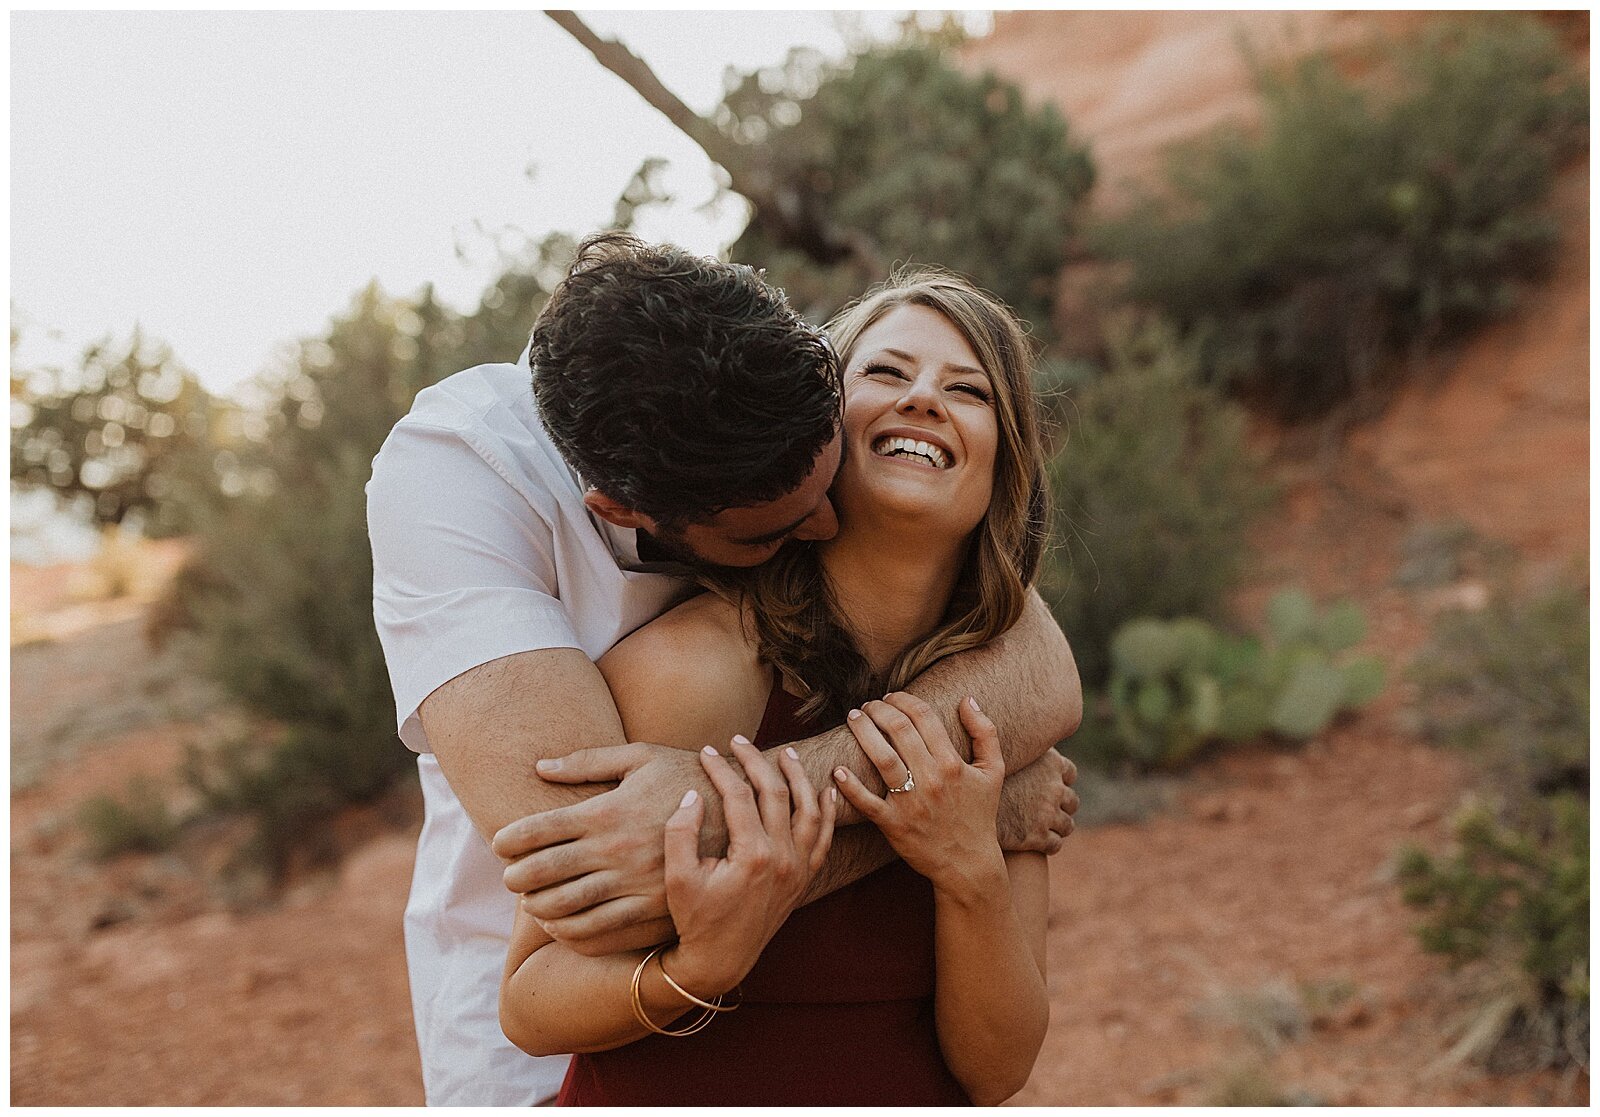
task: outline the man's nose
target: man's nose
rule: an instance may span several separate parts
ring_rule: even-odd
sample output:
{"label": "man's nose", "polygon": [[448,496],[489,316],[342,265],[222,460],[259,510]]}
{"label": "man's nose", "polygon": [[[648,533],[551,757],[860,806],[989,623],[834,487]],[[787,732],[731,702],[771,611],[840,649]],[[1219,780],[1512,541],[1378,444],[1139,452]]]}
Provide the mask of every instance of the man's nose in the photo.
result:
{"label": "man's nose", "polygon": [[816,510],[795,530],[795,538],[810,541],[828,540],[834,537],[838,530],[838,521],[830,499],[825,497]]}

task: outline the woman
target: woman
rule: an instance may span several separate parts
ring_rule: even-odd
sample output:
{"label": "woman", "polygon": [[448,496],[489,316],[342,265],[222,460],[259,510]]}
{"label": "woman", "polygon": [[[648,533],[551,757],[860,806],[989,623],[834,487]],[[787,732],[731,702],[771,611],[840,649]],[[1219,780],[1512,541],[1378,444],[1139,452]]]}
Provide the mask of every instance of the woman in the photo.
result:
{"label": "woman", "polygon": [[[526,1051],[578,1051],[559,1102],[570,1104],[996,1104],[1025,1083],[1049,1020],[1044,978],[1045,866],[1040,854],[1002,854],[994,830],[1004,768],[994,727],[969,698],[959,714],[972,739],[973,764],[963,763],[939,718],[911,695],[893,692],[940,657],[997,637],[1019,617],[1043,547],[1045,494],[1025,335],[1007,310],[954,275],[924,271],[900,275],[847,310],[829,327],[845,366],[844,459],[833,494],[842,529],[831,542],[791,546],[771,562],[686,603],[619,643],[600,663],[630,738],[691,747],[728,738],[751,787],[710,747],[700,759],[724,802],[730,842],[726,859],[700,859],[695,845],[704,806],[690,793],[666,827],[667,896],[680,939],[665,949],[594,959],[568,951],[519,913],[502,994],[502,1027]],[[798,906],[831,841],[835,789],[815,792],[791,751],[779,750],[776,769],[760,750],[810,735],[842,714],[890,790],[880,797],[841,767],[836,789],[883,833],[901,860],[803,908]]]}

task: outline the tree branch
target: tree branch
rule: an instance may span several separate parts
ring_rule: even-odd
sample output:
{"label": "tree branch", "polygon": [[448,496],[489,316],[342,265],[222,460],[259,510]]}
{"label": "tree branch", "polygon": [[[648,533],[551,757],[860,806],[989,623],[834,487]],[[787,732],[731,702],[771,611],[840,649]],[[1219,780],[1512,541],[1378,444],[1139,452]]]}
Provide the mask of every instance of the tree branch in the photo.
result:
{"label": "tree branch", "polygon": [[616,40],[603,39],[590,29],[574,12],[548,10],[544,13],[589,51],[600,64],[620,78],[694,142],[714,161],[722,165],[735,180],[735,188],[746,193],[739,185],[742,159],[732,143],[709,121],[697,114],[664,86],[645,62]]}
{"label": "tree branch", "polygon": [[605,68],[620,78],[727,172],[733,190],[747,198],[753,207],[752,221],[776,244],[800,250],[819,263],[830,265],[853,261],[871,277],[883,274],[881,257],[872,239],[860,230],[840,228],[822,214],[819,200],[797,183],[777,183],[750,153],[681,101],[656,76],[647,64],[620,42],[598,36],[574,12],[549,10],[544,13],[575,39]]}

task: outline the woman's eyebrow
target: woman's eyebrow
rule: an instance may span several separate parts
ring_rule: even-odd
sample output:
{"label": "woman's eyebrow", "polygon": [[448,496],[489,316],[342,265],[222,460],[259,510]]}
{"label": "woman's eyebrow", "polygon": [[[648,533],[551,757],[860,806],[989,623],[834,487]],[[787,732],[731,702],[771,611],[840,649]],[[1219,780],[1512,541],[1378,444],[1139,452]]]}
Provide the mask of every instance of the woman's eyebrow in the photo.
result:
{"label": "woman's eyebrow", "polygon": [[[862,363],[868,363],[872,358],[886,354],[910,363],[915,363],[915,358],[909,353],[891,347],[887,347],[862,358]],[[987,378],[988,374],[979,368],[962,365],[949,364],[944,366],[946,370],[957,374],[979,376]]]}

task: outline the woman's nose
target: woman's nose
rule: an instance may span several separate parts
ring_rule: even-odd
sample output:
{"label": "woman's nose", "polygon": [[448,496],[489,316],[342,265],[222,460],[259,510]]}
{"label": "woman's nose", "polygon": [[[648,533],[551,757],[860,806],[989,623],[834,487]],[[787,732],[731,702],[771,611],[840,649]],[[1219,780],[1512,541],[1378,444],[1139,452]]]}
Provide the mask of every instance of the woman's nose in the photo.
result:
{"label": "woman's nose", "polygon": [[936,417],[943,417],[942,400],[937,386],[931,378],[923,376],[913,380],[907,387],[896,407],[897,413],[906,414],[921,413]]}

